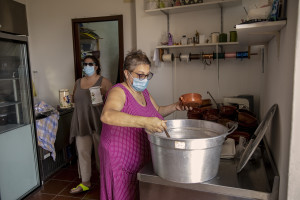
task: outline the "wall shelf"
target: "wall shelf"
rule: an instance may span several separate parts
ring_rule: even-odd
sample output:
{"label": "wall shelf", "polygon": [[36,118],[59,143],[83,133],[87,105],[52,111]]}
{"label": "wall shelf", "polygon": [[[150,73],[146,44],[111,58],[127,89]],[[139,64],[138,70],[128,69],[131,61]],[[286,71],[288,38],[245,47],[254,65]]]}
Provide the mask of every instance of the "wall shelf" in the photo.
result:
{"label": "wall shelf", "polygon": [[260,45],[268,43],[274,36],[276,36],[279,42],[280,31],[286,24],[287,20],[283,20],[281,21],[269,21],[254,23],[248,24],[244,24],[236,25],[236,29],[238,34],[238,40],[240,44],[249,45]]}
{"label": "wall shelf", "polygon": [[241,5],[242,0],[219,0],[215,1],[211,1],[202,3],[193,4],[189,5],[178,6],[162,8],[145,10],[146,13],[155,15],[163,13],[168,14],[178,13],[187,12],[198,11],[201,9],[205,9],[221,7],[233,6],[237,5]]}
{"label": "wall shelf", "polygon": [[184,48],[199,47],[216,46],[220,46],[233,45],[237,45],[240,43],[238,42],[227,42],[225,43],[210,43],[198,44],[182,45],[174,45],[170,46],[166,45],[158,46],[155,48],[162,49],[171,49]]}

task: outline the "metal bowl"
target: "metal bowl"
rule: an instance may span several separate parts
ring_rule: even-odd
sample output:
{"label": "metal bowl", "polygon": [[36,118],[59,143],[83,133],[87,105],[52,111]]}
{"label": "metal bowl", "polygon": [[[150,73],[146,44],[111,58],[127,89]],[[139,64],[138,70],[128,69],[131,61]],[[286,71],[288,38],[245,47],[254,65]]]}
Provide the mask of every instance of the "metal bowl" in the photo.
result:
{"label": "metal bowl", "polygon": [[183,183],[195,183],[207,181],[215,177],[218,171],[220,156],[222,148],[222,145],[226,136],[231,133],[237,128],[237,124],[235,124],[229,129],[223,125],[212,122],[201,120],[184,119],[184,120],[167,120],[168,131],[171,137],[172,138],[167,138],[164,133],[158,133],[148,134],[148,138],[150,142],[152,157],[153,167],[156,174],[165,179],[171,181]]}

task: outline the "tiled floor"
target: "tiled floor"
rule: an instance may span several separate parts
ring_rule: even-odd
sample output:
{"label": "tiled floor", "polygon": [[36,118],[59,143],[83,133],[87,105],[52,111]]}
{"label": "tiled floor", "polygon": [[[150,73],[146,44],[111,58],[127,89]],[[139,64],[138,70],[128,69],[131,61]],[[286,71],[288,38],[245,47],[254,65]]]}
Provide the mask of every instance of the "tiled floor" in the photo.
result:
{"label": "tiled floor", "polygon": [[99,193],[100,189],[99,182],[99,174],[94,165],[91,179],[92,186],[90,191],[77,194],[70,194],[69,191],[71,188],[75,187],[80,183],[80,179],[78,178],[77,165],[73,164],[65,167],[61,169],[50,177],[44,184],[44,185],[24,200],[74,200],[85,199],[94,200],[99,199]]}

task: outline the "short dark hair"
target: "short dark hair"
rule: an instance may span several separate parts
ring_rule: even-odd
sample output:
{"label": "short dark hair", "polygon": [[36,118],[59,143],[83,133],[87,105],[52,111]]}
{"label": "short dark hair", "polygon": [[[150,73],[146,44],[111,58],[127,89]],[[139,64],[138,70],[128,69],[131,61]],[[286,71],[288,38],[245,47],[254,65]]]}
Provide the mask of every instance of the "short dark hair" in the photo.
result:
{"label": "short dark hair", "polygon": [[142,64],[145,64],[150,66],[151,68],[151,63],[146,54],[140,50],[132,50],[126,55],[124,63],[124,70],[127,70],[131,72],[138,66]]}
{"label": "short dark hair", "polygon": [[95,56],[91,55],[88,55],[84,57],[83,61],[84,61],[89,58],[92,59],[95,64],[95,66],[98,66],[98,68],[96,72],[98,75],[100,74],[101,70],[101,66],[99,61]]}

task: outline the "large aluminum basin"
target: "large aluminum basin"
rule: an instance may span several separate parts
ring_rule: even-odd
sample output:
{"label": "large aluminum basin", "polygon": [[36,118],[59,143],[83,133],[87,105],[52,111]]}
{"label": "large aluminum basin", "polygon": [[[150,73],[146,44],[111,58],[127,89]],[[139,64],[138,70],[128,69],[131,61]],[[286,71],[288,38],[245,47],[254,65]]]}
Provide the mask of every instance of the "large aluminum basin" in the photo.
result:
{"label": "large aluminum basin", "polygon": [[148,134],[148,138],[150,142],[153,166],[155,173],[161,177],[167,180],[182,183],[195,183],[207,181],[215,177],[218,171],[221,151],[222,149],[222,145],[226,136],[231,133],[237,128],[237,124],[235,124],[229,129],[223,125],[208,121],[188,119],[183,119],[181,120],[168,120],[167,123],[168,131],[171,137],[170,139],[166,137],[165,133],[158,133]]}

